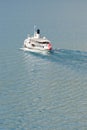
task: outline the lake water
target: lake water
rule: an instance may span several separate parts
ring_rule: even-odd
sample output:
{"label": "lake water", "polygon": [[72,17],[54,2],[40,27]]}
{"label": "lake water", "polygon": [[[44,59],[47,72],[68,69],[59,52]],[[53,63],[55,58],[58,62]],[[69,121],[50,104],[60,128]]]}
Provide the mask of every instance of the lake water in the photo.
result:
{"label": "lake water", "polygon": [[[78,26],[76,26],[77,21],[73,23],[74,28],[66,24],[67,18],[63,17],[65,21],[60,22],[60,26],[58,25],[58,32],[55,24],[53,22],[54,27],[50,28],[52,21],[49,26],[48,21],[45,30],[44,22],[39,20],[40,26],[45,34],[48,37],[52,40],[53,47],[53,51],[47,54],[26,52],[20,49],[22,46],[26,35],[29,30],[32,31],[34,21],[32,17],[32,23],[26,23],[27,18],[26,13],[22,18],[22,13],[16,12],[11,13],[10,8],[6,14],[7,8],[5,10],[6,18],[2,14],[2,18],[0,21],[0,54],[0,130],[87,130],[87,61],[86,40],[87,32],[83,21],[82,25],[79,21]],[[11,7],[3,2],[2,5],[6,4],[5,7],[9,7],[14,10],[17,5],[17,10],[18,12],[19,3]],[[66,4],[62,3],[59,9],[61,11],[61,7],[68,12]],[[22,5],[20,9],[22,11],[24,5],[22,0]],[[74,31],[77,31],[77,36],[76,34],[74,38]],[[81,3],[80,4],[78,10],[82,9],[81,8]],[[82,4],[82,8],[85,10],[83,7],[86,4]],[[78,19],[73,15],[74,19]],[[20,20],[26,18],[22,22]],[[52,2],[48,7],[51,7]],[[4,15],[4,9],[2,8],[3,13]],[[58,40],[56,34],[58,33]],[[61,12],[62,16],[63,16],[63,12]],[[81,28],[79,28],[79,25],[81,25]],[[27,0],[25,1],[29,4]],[[72,2],[73,5],[76,4]],[[78,22],[80,18],[79,15]],[[61,21],[63,19],[60,17]],[[21,14],[19,18],[19,14]],[[65,16],[66,11],[64,15]]]}

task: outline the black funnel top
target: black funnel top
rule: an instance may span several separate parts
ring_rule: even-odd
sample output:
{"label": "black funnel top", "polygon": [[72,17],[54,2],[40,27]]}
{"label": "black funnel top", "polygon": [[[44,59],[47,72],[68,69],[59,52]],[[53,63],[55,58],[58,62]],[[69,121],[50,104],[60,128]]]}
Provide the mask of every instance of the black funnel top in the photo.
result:
{"label": "black funnel top", "polygon": [[41,30],[37,29],[37,34],[40,34],[40,31]]}

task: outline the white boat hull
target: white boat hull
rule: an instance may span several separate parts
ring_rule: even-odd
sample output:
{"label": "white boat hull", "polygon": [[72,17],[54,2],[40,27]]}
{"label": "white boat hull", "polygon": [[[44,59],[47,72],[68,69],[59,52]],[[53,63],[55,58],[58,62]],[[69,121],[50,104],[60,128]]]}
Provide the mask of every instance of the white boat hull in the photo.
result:
{"label": "white boat hull", "polygon": [[52,50],[52,46],[50,41],[44,37],[40,37],[40,30],[38,29],[36,33],[35,32],[33,37],[28,36],[24,41],[24,47],[27,51],[28,48],[28,51],[36,52],[39,51],[48,51]]}
{"label": "white boat hull", "polygon": [[47,50],[42,50],[44,51],[36,49],[31,49],[23,47],[24,48],[20,48],[20,50],[22,50],[26,52],[38,53],[45,54],[49,54],[51,52]]}
{"label": "white boat hull", "polygon": [[36,50],[46,51],[50,51],[52,49],[48,43],[48,45],[46,44],[42,44],[30,43],[26,41],[24,43],[24,48]]}

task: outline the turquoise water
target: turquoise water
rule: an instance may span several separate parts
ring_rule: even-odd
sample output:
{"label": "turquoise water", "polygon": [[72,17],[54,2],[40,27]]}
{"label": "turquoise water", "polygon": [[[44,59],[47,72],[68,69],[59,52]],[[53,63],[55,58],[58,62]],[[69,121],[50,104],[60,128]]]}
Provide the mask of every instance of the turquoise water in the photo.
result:
{"label": "turquoise water", "polygon": [[[23,0],[21,2],[11,1],[10,0],[6,1],[3,0],[0,4],[0,12],[1,16],[0,23],[0,130],[87,130],[87,20],[86,15],[87,11],[86,2],[76,1],[70,2],[66,0],[66,2],[62,1],[54,1],[49,3],[49,1],[37,2],[33,3],[33,1]],[[33,25],[35,24],[40,27],[42,35],[45,35],[48,39],[52,41],[53,49],[51,53],[46,54],[26,52],[19,49],[21,48],[26,37],[27,33],[33,34]]]}
{"label": "turquoise water", "polygon": [[18,49],[17,49],[13,51],[5,52],[1,51],[0,53],[1,57],[0,64],[0,129],[3,130],[39,130],[37,129],[44,130],[65,130],[69,129],[74,130],[72,129],[79,130],[86,130],[87,128],[87,53],[85,52],[69,50],[59,49],[61,50],[53,50],[53,52],[47,55],[36,53],[24,52]]}

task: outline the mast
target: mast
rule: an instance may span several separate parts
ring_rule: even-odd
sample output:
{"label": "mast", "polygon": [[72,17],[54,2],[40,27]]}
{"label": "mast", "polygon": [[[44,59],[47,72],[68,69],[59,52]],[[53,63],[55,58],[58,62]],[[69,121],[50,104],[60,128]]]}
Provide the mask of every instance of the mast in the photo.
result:
{"label": "mast", "polygon": [[36,25],[34,25],[34,37],[36,33],[35,29],[36,31]]}
{"label": "mast", "polygon": [[34,25],[34,38],[40,38],[40,30],[38,28],[36,32],[36,25]]}

